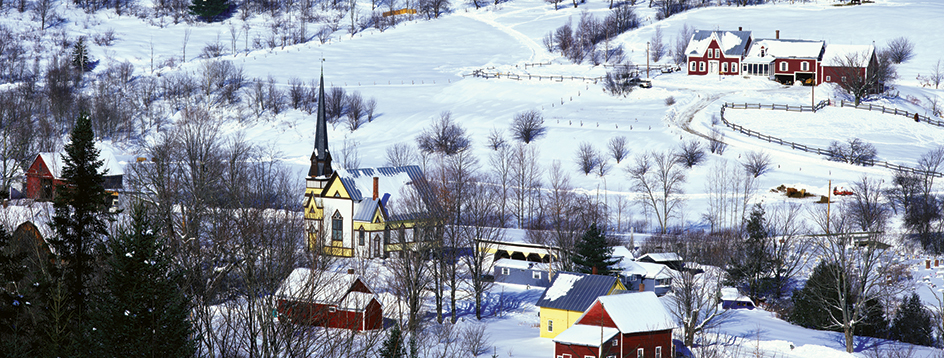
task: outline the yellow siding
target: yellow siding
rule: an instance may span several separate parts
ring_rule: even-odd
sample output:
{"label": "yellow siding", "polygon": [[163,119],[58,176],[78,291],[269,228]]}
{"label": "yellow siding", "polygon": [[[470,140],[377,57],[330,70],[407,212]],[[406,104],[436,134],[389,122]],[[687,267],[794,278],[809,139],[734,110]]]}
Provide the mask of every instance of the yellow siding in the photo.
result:
{"label": "yellow siding", "polygon": [[324,246],[322,248],[324,253],[331,256],[353,257],[353,249],[349,248],[339,247]]}
{"label": "yellow siding", "polygon": [[336,196],[340,198],[349,199],[351,198],[349,194],[344,187],[340,179],[336,178],[330,182],[328,186],[323,192],[325,194],[324,197],[331,198],[335,198]]}
{"label": "yellow siding", "polygon": [[613,287],[608,291],[607,295],[611,295],[616,291],[618,290],[627,291],[626,287],[620,282],[622,281],[617,280]]}
{"label": "yellow siding", "polygon": [[[553,338],[568,328],[572,326],[583,313],[583,312],[541,307],[539,316],[541,321],[540,328],[540,337],[545,338]],[[548,329],[548,322],[553,320],[553,331],[549,332]]]}

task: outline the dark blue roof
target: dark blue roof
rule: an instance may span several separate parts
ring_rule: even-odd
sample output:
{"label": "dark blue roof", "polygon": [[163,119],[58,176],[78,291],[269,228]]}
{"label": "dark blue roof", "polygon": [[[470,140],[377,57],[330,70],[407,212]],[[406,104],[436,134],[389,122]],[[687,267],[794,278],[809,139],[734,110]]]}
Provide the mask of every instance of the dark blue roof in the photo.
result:
{"label": "dark blue roof", "polygon": [[[537,301],[536,306],[541,307],[583,312],[595,301],[597,297],[607,295],[612,287],[618,282],[617,278],[612,276],[595,275],[567,272],[558,272],[555,276],[551,285],[542,295],[540,299]],[[571,287],[561,295],[561,291],[567,289],[566,285],[572,284]],[[573,276],[579,276],[575,281]]]}

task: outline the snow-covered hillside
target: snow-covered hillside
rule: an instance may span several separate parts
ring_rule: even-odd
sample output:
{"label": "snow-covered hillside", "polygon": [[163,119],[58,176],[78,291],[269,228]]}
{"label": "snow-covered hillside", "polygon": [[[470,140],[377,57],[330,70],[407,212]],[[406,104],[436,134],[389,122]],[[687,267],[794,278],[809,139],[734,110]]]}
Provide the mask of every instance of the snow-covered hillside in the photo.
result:
{"label": "snow-covered hillside", "polygon": [[[623,98],[604,93],[601,81],[573,80],[567,77],[602,77],[607,69],[587,63],[574,64],[545,49],[541,38],[566,22],[577,22],[584,11],[601,18],[607,15],[609,1],[593,0],[574,8],[566,3],[558,10],[542,0],[513,0],[479,9],[457,0],[451,11],[436,19],[407,21],[383,32],[370,28],[349,36],[342,25],[324,45],[317,41],[252,51],[252,39],[268,36],[268,19],[257,15],[244,21],[235,16],[219,23],[177,23],[125,16],[103,11],[87,15],[68,1],[54,3],[63,21],[44,31],[67,33],[69,37],[89,36],[113,30],[116,39],[110,46],[90,46],[90,56],[100,61],[96,71],[124,62],[132,63],[138,76],[199,73],[208,60],[199,54],[208,43],[221,43],[226,50],[221,58],[241,67],[249,80],[273,79],[285,90],[293,77],[307,84],[317,80],[323,68],[326,84],[377,99],[377,118],[351,133],[343,124],[328,128],[332,152],[341,153],[344,139],[356,143],[362,167],[383,166],[386,147],[409,142],[445,110],[473,137],[473,153],[486,168],[491,150],[485,144],[492,129],[507,130],[516,112],[541,110],[548,134],[533,143],[540,153],[537,162],[543,169],[560,160],[578,190],[609,198],[633,196],[625,171],[633,159],[613,164],[606,176],[580,173],[574,159],[580,143],[588,142],[601,152],[612,136],[627,136],[631,157],[648,151],[666,151],[717,128],[730,146],[723,156],[710,154],[707,161],[686,172],[685,208],[676,225],[705,228],[706,179],[714,166],[726,161],[732,166],[748,151],[760,150],[771,154],[774,170],[761,177],[756,200],[769,204],[792,201],[813,207],[813,200],[798,201],[768,190],[784,184],[824,196],[832,186],[846,186],[865,175],[890,182],[891,171],[828,161],[823,157],[741,135],[716,122],[723,102],[775,103],[797,105],[847,98],[830,85],[817,87],[814,99],[809,87],[787,87],[759,78],[700,76],[652,71],[652,89],[638,89]],[[750,7],[720,6],[691,10],[660,21],[643,0],[636,7],[643,26],[617,37],[610,46],[623,45],[629,62],[646,64],[646,44],[660,27],[671,45],[684,25],[698,29],[751,30],[756,38],[772,38],[777,29],[783,38],[818,39],[830,44],[883,44],[902,35],[916,43],[915,58],[899,66],[894,97],[872,98],[870,103],[924,113],[931,98],[944,102],[944,91],[921,87],[918,78],[944,57],[944,40],[938,25],[944,14],[944,2],[933,0],[879,0],[859,6],[834,6],[833,0],[781,1]],[[833,106],[814,114],[763,110],[729,110],[727,120],[787,140],[820,147],[858,137],[877,146],[879,159],[911,167],[927,150],[944,144],[944,129],[902,117]],[[289,164],[299,175],[299,194],[314,142],[315,116],[296,109],[258,118],[248,112],[222,108],[215,113],[225,119],[224,135],[240,134],[250,141],[271,149],[272,156]],[[769,357],[846,357],[840,334],[798,328],[759,310],[736,313],[720,332],[740,338]],[[497,355],[518,357],[551,357],[554,343],[538,337],[537,312],[530,303],[504,317],[488,318],[489,330]],[[940,270],[925,270],[913,256],[915,278],[927,278],[914,286],[928,304],[936,303],[931,295],[942,285]],[[154,131],[138,141],[108,143],[126,162],[146,155],[144,146],[160,136]],[[0,13],[0,23],[12,28],[34,26],[31,13]],[[479,69],[505,74],[563,76],[562,80],[471,77]],[[514,285],[495,287],[522,299],[535,299],[539,294]],[[633,219],[646,219],[640,208],[632,207]],[[237,31],[235,55],[230,49],[232,32]],[[938,353],[924,348],[918,352],[927,357]],[[52,34],[43,45],[54,49]]]}

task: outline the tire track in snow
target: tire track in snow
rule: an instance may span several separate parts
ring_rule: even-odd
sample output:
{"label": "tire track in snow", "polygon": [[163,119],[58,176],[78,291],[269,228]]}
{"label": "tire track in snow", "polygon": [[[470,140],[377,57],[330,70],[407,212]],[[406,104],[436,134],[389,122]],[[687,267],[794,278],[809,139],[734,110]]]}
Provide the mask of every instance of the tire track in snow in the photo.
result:
{"label": "tire track in snow", "polygon": [[[484,23],[497,29],[498,30],[503,32],[514,38],[523,45],[531,50],[532,54],[528,61],[531,62],[541,62],[535,58],[537,58],[538,54],[544,52],[544,47],[524,34],[506,25],[500,23],[494,20],[478,14],[472,13],[460,13],[457,15],[465,17]],[[542,60],[549,56],[542,56]]]}

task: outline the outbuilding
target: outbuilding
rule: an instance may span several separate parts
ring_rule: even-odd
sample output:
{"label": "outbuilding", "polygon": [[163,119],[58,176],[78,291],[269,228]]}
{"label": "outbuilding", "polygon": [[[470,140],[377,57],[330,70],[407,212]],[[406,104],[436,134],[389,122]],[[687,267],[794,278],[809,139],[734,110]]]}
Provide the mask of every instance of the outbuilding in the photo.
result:
{"label": "outbuilding", "polygon": [[378,297],[362,277],[351,272],[343,273],[296,268],[284,281],[276,292],[277,310],[279,317],[291,323],[363,331],[383,328],[383,307]]}
{"label": "outbuilding", "polygon": [[654,293],[650,292],[636,292],[598,297],[585,312],[577,320],[575,324],[554,338],[556,358],[614,357],[625,358],[664,358],[672,357],[672,331],[676,326],[675,321]]}

